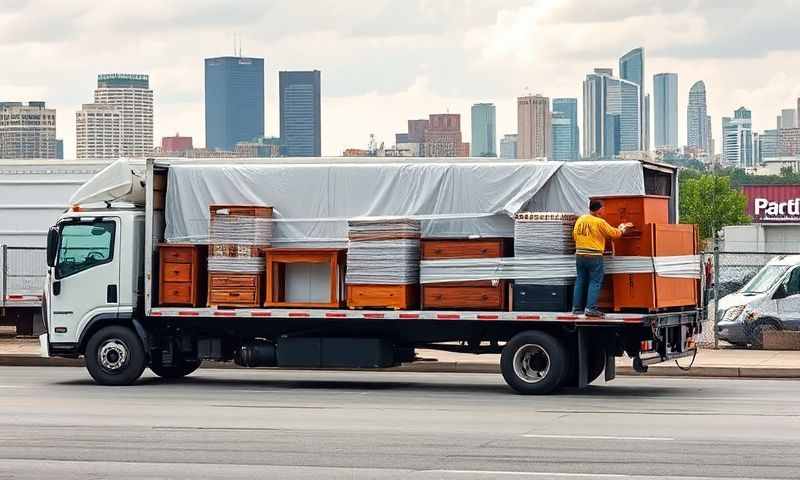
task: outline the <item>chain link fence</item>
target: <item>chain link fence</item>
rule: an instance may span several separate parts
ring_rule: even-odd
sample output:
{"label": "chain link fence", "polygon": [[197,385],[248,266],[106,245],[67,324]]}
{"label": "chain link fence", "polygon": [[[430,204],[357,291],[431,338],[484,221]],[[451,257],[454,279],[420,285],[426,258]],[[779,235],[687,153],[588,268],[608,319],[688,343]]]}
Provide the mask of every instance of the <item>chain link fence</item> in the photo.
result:
{"label": "chain link fence", "polygon": [[3,306],[37,306],[40,302],[46,274],[46,249],[42,247],[22,247],[2,245],[0,249],[0,287],[0,301]]}
{"label": "chain link fence", "polygon": [[712,252],[702,252],[704,269],[702,304],[706,315],[703,326],[703,332],[698,340],[700,346],[711,347],[716,345],[715,315],[716,311],[715,291],[720,299],[739,290],[760,271],[763,266],[776,257],[788,255],[798,255],[798,253],[786,252],[773,253],[753,252],[719,252],[717,256]]}

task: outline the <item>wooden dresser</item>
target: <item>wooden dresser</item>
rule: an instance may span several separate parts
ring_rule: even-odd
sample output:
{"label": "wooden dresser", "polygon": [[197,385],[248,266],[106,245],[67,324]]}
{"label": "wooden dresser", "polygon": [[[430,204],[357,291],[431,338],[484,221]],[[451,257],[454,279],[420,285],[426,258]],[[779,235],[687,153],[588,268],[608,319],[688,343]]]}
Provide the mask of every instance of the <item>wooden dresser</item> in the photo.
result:
{"label": "wooden dresser", "polygon": [[159,304],[165,306],[180,306],[199,307],[204,302],[200,295],[203,290],[202,279],[204,279],[206,247],[201,245],[181,244],[159,244]]}
{"label": "wooden dresser", "polygon": [[261,306],[262,298],[262,282],[263,274],[209,272],[208,278],[208,307],[224,307],[255,308]]}
{"label": "wooden dresser", "polygon": [[[430,283],[422,286],[422,309],[455,309],[478,310],[506,310],[507,300],[507,281],[481,281]],[[421,256],[423,260],[466,258],[495,258],[505,256],[509,251],[509,241],[500,237],[490,239],[458,240],[452,239],[436,239],[422,240],[422,249]]]}

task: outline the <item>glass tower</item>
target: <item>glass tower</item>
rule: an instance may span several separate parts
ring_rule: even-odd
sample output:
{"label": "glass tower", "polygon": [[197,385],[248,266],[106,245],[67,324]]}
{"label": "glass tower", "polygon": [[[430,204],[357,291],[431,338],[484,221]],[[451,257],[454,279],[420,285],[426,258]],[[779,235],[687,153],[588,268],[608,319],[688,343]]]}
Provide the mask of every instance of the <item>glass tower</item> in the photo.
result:
{"label": "glass tower", "polygon": [[[552,102],[553,120],[553,133],[554,137],[553,146],[553,160],[576,160],[580,159],[579,148],[579,129],[577,121],[577,98],[555,98]],[[570,127],[568,141],[568,150],[563,150],[563,146],[558,147],[560,152],[556,154],[555,131],[555,125],[556,113],[560,114],[558,117],[560,120],[559,125],[563,125],[563,119],[567,119]]]}
{"label": "glass tower", "polygon": [[237,142],[249,141],[257,137],[263,137],[265,129],[264,72],[264,60],[260,58],[250,58],[238,57],[221,57],[205,59],[205,109],[206,147],[214,150],[233,151]]}
{"label": "glass tower", "polygon": [[696,81],[690,89],[687,110],[687,145],[690,147],[696,147],[710,153],[710,129],[706,127],[711,123],[706,120],[707,114],[706,91],[705,85],[703,81]]}
{"label": "glass tower", "polygon": [[[622,56],[619,61],[619,78],[633,83],[639,87],[638,100],[639,124],[637,129],[640,136],[639,146],[637,150],[644,149],[650,143],[645,137],[645,132],[649,132],[649,119],[644,116],[645,106],[644,77],[645,69],[644,50],[641,48],[636,48]],[[626,127],[624,125],[624,120],[621,120],[623,124],[623,132]]]}
{"label": "glass tower", "polygon": [[668,146],[671,147],[678,147],[678,128],[677,111],[678,83],[678,75],[674,73],[659,73],[654,76],[654,116],[655,133],[654,144],[656,148]]}
{"label": "glass tower", "polygon": [[471,150],[470,155],[474,157],[496,157],[496,110],[494,104],[490,103],[478,103],[471,106]]}
{"label": "glass tower", "polygon": [[321,91],[320,70],[311,71],[279,71],[280,130],[280,135],[284,148],[286,156],[313,157],[321,156]]}

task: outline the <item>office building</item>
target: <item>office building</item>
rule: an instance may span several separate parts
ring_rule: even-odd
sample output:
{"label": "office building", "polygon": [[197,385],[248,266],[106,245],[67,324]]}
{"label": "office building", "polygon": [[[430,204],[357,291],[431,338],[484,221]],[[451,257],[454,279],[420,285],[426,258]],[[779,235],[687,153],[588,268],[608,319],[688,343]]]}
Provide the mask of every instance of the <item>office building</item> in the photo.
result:
{"label": "office building", "polygon": [[723,118],[723,150],[722,159],[725,164],[742,168],[747,168],[755,166],[752,127],[751,112],[743,107],[741,107],[734,112],[734,118],[726,117]]}
{"label": "office building", "polygon": [[238,142],[235,147],[235,152],[243,157],[252,158],[263,158],[280,157],[282,153],[282,142],[280,138],[276,137],[258,137],[246,142]]}
{"label": "office building", "polygon": [[756,160],[759,164],[769,159],[780,157],[779,138],[779,129],[772,129],[770,130],[766,130],[758,136],[758,142],[753,141],[757,146],[758,155],[756,155]]}
{"label": "office building", "polygon": [[491,103],[478,103],[471,106],[471,156],[476,157],[496,157],[496,112],[495,105]]}
{"label": "office building", "polygon": [[56,159],[64,159],[64,148],[63,139],[57,139],[56,142]]}
{"label": "office building", "polygon": [[45,102],[31,101],[27,105],[20,102],[0,102],[0,159],[57,159],[56,118],[56,110],[47,108]]}
{"label": "office building", "polygon": [[150,87],[148,75],[140,74],[116,74],[98,74],[97,81],[97,87],[94,93],[94,103],[113,106],[119,112],[121,124],[121,139],[119,155],[127,157],[142,157],[148,155],[152,152],[154,144],[153,135],[153,91]]}
{"label": "office building", "polygon": [[316,157],[321,156],[321,77],[319,69],[311,71],[279,71],[280,137],[283,143],[284,155],[291,157]]}
{"label": "office building", "polygon": [[[583,84],[583,110],[584,158],[613,158],[621,152],[634,152],[642,150],[641,146],[639,86],[632,82],[615,78],[603,73],[601,69],[595,69],[594,73],[588,74]],[[606,120],[611,120],[612,124],[607,127]]]}
{"label": "office building", "polygon": [[713,132],[711,116],[707,114],[706,119],[706,126],[705,132],[707,136],[707,146],[703,149],[709,158],[713,158],[715,154],[715,143],[713,137]]}
{"label": "office building", "polygon": [[193,149],[193,137],[180,136],[177,132],[175,136],[167,137],[162,137],[161,146],[161,153],[168,153],[188,151]]}
{"label": "office building", "polygon": [[798,127],[796,120],[796,113],[795,109],[782,109],[780,114],[777,118],[777,129],[785,129],[794,128]]}
{"label": "office building", "polygon": [[[638,99],[639,125],[636,131],[640,134],[639,147],[635,150],[642,150],[649,146],[649,140],[646,139],[645,132],[649,132],[649,119],[644,115],[645,111],[645,90],[644,86],[645,70],[645,61],[643,48],[636,48],[622,56],[619,61],[619,78],[633,83],[638,86]],[[621,118],[623,133],[626,128],[623,114]],[[622,143],[627,143],[624,139]]]}
{"label": "office building", "polygon": [[643,117],[643,142],[642,149],[645,151],[650,151],[650,123],[651,101],[650,94],[645,94],[644,99],[644,109],[642,113]]}
{"label": "office building", "polygon": [[674,73],[659,73],[654,76],[654,85],[653,89],[654,101],[654,144],[655,148],[666,147],[678,147],[678,121],[677,117],[678,109],[678,75]]}
{"label": "office building", "polygon": [[500,158],[505,159],[517,159],[517,150],[518,134],[506,134],[500,141]]}
{"label": "office building", "polygon": [[552,155],[551,115],[549,98],[541,95],[519,97],[517,100],[518,114],[518,131],[517,158],[524,159],[550,159]]}
{"label": "office building", "polygon": [[[553,98],[552,103],[553,119],[558,112],[562,122],[565,117],[569,120],[571,127],[569,142],[569,149],[565,156],[564,160],[576,160],[580,159],[579,141],[579,130],[577,118],[577,98]],[[553,142],[554,156],[553,160],[558,160],[562,153],[556,154],[555,149],[555,141]]]}
{"label": "office building", "polygon": [[781,129],[779,132],[779,152],[780,156],[792,157],[796,156],[800,157],[800,128],[791,128],[789,129]]}
{"label": "office building", "polygon": [[250,140],[264,135],[265,127],[265,100],[264,59],[238,56],[227,56],[204,59],[205,89],[205,127],[206,147],[211,150],[232,151],[237,142]]}
{"label": "office building", "polygon": [[[423,156],[428,157],[469,157],[469,144],[463,142],[460,127],[460,114],[430,114],[423,135]],[[419,132],[414,132],[413,135],[415,140]],[[415,126],[420,126],[423,124],[418,122]]]}
{"label": "office building", "polygon": [[711,123],[708,118],[707,107],[706,89],[703,80],[694,83],[690,89],[689,94],[687,110],[687,146],[692,147],[696,147],[708,151],[709,147],[710,129],[707,125]]}
{"label": "office building", "polygon": [[118,159],[121,155],[123,139],[122,114],[116,106],[108,104],[83,104],[81,110],[76,113],[76,159]]}

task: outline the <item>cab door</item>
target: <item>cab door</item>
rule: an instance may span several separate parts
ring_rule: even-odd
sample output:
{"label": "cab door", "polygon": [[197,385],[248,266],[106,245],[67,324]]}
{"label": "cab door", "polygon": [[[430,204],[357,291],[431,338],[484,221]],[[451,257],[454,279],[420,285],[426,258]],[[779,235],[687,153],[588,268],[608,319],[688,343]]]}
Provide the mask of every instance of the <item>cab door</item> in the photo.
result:
{"label": "cab door", "polygon": [[800,330],[800,266],[795,266],[785,278],[782,289],[779,288],[783,298],[777,298],[776,301],[778,316],[782,323],[784,328],[791,330]]}
{"label": "cab door", "polygon": [[116,317],[119,311],[120,255],[121,222],[118,217],[87,217],[68,219],[58,224],[59,242],[56,264],[49,270],[48,295],[48,331],[51,343],[77,343],[81,332],[92,319],[102,315]]}

